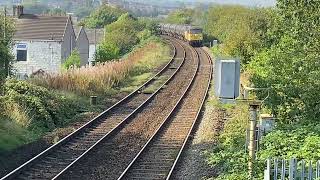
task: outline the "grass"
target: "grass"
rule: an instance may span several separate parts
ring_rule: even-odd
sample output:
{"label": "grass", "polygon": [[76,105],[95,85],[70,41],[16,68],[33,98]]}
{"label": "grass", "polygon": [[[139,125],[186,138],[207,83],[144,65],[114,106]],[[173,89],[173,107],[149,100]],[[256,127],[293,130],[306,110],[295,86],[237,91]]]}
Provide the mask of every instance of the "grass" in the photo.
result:
{"label": "grass", "polygon": [[168,76],[162,76],[160,77],[150,86],[143,90],[143,93],[149,94],[153,93],[162,85],[163,85],[168,78]]}
{"label": "grass", "polygon": [[31,79],[32,83],[52,89],[73,92],[82,95],[90,95],[94,93],[103,94],[108,93],[113,88],[117,89],[119,88],[126,92],[132,90],[152,76],[151,70],[155,67],[157,67],[168,61],[169,57],[169,48],[162,43],[156,41],[152,41],[137,49],[133,52],[128,54],[126,58],[111,62],[107,62],[91,67],[76,68],[57,74],[48,74]]}
{"label": "grass", "polygon": [[25,144],[30,142],[34,140],[35,139],[39,138],[39,135],[36,133],[28,130],[20,126],[14,122],[4,117],[0,117],[0,152],[8,151],[13,149],[22,144]]}

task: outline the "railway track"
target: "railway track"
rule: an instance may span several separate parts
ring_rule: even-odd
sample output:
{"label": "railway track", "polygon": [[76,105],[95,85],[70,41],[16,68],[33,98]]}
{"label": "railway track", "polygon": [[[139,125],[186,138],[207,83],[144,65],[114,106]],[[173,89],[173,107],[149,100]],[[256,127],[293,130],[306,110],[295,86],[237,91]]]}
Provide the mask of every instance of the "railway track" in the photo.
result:
{"label": "railway track", "polygon": [[[19,167],[2,178],[0,180],[11,179],[54,179],[58,178],[88,154],[110,136],[120,130],[131,117],[135,116],[143,107],[147,105],[158,92],[175,77],[184,63],[186,55],[186,51],[176,51],[176,48],[180,46],[176,41],[171,41],[174,47],[174,54],[170,62],[157,74],[147,82],[136,90],[101,114],[84,125],[74,132]],[[158,87],[151,93],[143,93],[144,90],[156,85],[163,76],[167,77],[166,82],[159,87]]]}
{"label": "railway track", "polygon": [[210,57],[202,49],[198,48],[195,50],[200,60],[199,68],[196,76],[192,84],[188,89],[177,105],[177,106],[163,123],[152,137],[133,160],[117,180],[124,179],[170,179],[171,175],[172,174],[196,122],[202,107],[210,85],[212,71],[212,67]]}
{"label": "railway track", "polygon": [[152,136],[154,133],[166,119],[167,115],[172,112],[176,105],[190,85],[193,80],[198,68],[198,59],[194,57],[194,53],[191,51],[185,51],[187,46],[184,45],[179,47],[179,51],[186,52],[185,62],[176,75],[145,107],[120,130],[114,135],[109,137],[105,142],[101,144],[101,147],[92,152],[91,155],[84,158],[75,166],[71,168],[62,176],[58,179],[117,179]]}
{"label": "railway track", "polygon": [[[182,124],[184,126],[178,126],[179,123],[174,124],[174,128],[179,128],[180,135],[172,136],[180,139],[168,139],[171,141],[165,141],[164,152],[169,149],[175,147],[173,151],[178,153],[175,159],[171,159],[171,163],[176,164],[178,158],[189,135],[184,133],[190,132],[199,113],[207,91],[207,89],[205,77],[211,77],[211,66],[208,61],[208,66],[202,64],[206,62],[199,62],[199,56],[206,56],[200,49],[188,51],[185,50],[190,47],[182,43],[178,40],[170,40],[176,50],[172,60],[155,76],[134,92],[83,126],[73,133],[24,164],[1,179],[112,179],[116,179],[120,176],[125,179],[130,175],[131,171],[137,163],[139,158],[145,154],[160,132],[168,128],[170,122],[179,117],[183,119],[187,117],[189,123]],[[162,77],[167,77],[167,81],[150,93],[144,93],[144,90],[156,85]],[[202,86],[202,97],[190,95],[199,93],[200,86]],[[172,135],[173,131],[165,131]],[[161,157],[160,153],[153,157]],[[193,116],[195,121],[190,122]],[[184,136],[184,142],[181,146],[181,143]],[[165,166],[159,166],[160,170]],[[170,176],[171,172],[165,173]],[[193,124],[188,129],[189,124]]]}

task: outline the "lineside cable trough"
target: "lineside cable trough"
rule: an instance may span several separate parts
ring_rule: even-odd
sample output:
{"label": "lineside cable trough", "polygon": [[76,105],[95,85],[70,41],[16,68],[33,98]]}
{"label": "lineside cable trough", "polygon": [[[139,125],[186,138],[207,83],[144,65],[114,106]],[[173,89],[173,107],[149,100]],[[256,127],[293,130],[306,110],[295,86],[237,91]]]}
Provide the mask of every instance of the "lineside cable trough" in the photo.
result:
{"label": "lineside cable trough", "polygon": [[[237,59],[220,59],[215,61],[215,94],[223,104],[235,104],[237,100],[239,102],[247,102],[249,105],[249,129],[247,135],[247,140],[250,141],[246,144],[249,155],[248,168],[249,176],[253,179],[254,162],[256,158],[256,152],[258,145],[258,136],[260,133],[261,126],[268,124],[268,126],[275,124],[273,123],[257,123],[257,120],[260,115],[260,110],[261,106],[265,100],[269,97],[269,88],[256,88],[244,87],[243,99],[237,99],[240,94],[240,61]],[[249,91],[264,91],[266,90],[268,91],[268,96],[263,100],[249,99]],[[266,129],[263,126],[262,129]]]}

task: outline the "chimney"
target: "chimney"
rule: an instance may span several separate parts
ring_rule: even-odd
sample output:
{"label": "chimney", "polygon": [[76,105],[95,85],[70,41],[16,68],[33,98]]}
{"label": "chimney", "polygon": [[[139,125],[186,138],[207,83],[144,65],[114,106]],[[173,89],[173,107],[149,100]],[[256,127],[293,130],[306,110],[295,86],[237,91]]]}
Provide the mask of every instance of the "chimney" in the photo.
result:
{"label": "chimney", "polygon": [[18,18],[25,13],[23,12],[24,8],[23,5],[18,5],[17,8],[17,14],[16,14]]}

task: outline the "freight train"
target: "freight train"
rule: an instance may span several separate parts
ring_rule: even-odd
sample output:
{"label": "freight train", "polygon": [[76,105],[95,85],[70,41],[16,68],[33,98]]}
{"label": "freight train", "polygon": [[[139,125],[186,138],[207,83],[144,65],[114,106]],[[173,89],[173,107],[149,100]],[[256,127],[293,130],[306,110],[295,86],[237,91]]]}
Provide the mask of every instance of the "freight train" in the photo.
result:
{"label": "freight train", "polygon": [[171,36],[187,41],[190,45],[195,46],[201,46],[202,44],[203,39],[202,28],[190,25],[186,25],[168,24],[159,24],[159,30],[161,34],[163,34]]}

